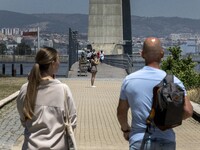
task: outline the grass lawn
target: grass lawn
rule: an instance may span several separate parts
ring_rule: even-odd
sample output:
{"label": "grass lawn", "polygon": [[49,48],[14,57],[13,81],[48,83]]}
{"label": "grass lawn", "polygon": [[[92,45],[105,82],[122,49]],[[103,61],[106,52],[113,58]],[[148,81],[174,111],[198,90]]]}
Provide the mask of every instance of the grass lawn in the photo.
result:
{"label": "grass lawn", "polygon": [[22,85],[23,84],[27,82],[27,78],[25,77],[0,77],[0,100],[5,98],[15,92],[19,90]]}

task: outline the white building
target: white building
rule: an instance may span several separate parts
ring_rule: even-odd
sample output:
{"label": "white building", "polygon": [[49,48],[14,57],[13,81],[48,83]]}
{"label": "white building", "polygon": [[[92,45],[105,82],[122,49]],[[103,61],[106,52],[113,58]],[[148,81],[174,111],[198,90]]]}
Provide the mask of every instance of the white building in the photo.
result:
{"label": "white building", "polygon": [[17,43],[20,44],[22,39],[22,37],[20,36],[16,36],[12,39]]}
{"label": "white building", "polygon": [[180,40],[181,37],[180,34],[170,34],[170,37],[172,41],[175,41]]}
{"label": "white building", "polygon": [[[53,47],[53,40],[45,39],[40,39],[40,44],[39,42],[40,46],[40,47],[44,47],[45,46],[49,47]],[[38,46],[38,41],[36,40],[34,40],[34,46],[38,47],[36,46]]]}
{"label": "white building", "polygon": [[2,33],[5,35],[21,35],[21,32],[19,28],[2,28],[1,30],[1,34]]}

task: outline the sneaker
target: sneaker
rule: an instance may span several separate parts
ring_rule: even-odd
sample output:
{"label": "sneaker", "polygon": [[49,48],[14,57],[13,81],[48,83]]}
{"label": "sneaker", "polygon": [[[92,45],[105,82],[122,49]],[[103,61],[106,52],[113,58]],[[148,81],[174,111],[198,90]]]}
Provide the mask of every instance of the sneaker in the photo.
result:
{"label": "sneaker", "polygon": [[93,86],[90,87],[97,87],[93,85]]}

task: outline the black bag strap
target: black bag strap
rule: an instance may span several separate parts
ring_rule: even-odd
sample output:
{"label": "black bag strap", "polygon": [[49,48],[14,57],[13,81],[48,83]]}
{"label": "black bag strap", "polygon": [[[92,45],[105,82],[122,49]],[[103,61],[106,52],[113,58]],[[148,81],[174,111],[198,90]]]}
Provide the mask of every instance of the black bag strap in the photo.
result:
{"label": "black bag strap", "polygon": [[163,80],[163,82],[167,83],[174,82],[174,78],[172,74],[167,74]]}

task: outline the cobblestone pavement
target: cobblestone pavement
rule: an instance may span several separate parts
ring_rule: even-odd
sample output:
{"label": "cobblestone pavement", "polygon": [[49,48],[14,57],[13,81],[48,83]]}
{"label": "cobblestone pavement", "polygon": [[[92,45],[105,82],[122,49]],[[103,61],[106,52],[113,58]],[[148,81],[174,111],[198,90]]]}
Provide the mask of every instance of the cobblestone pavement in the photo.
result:
{"label": "cobblestone pavement", "polygon": [[17,112],[16,105],[15,101],[12,102],[6,105],[2,108],[0,110],[0,150],[9,150],[11,149],[13,144],[15,143],[22,133],[23,131],[23,126],[22,128],[21,124],[19,120],[19,117]]}
{"label": "cobblestone pavement", "polygon": [[[116,110],[118,102],[120,88],[122,80],[118,79],[113,80],[107,79],[102,80],[98,79],[96,81],[96,88],[91,88],[88,80],[83,80],[79,81],[75,80],[68,80],[62,81],[69,85],[71,89],[75,99],[78,112],[78,125],[75,134],[78,144],[79,150],[128,150],[128,144],[123,138],[117,119],[116,114]],[[192,118],[183,121],[182,125],[174,129],[176,134],[177,146],[177,150],[199,150],[200,132],[200,123],[196,121]],[[129,115],[129,121],[131,118],[130,113]]]}
{"label": "cobblestone pavement", "polygon": [[181,126],[174,128],[176,135],[177,150],[200,150],[200,124],[199,122],[194,120],[193,118],[190,118],[184,121],[183,122]]}
{"label": "cobblestone pavement", "polygon": [[95,82],[96,88],[91,88],[89,80],[79,80],[77,83],[77,80],[66,80],[65,83],[67,83],[71,89],[76,103],[78,114],[78,124],[75,133],[79,150],[124,150],[128,149],[128,143],[123,138],[119,125],[117,121],[116,112],[116,107],[118,103],[119,91],[122,80],[96,80]]}

